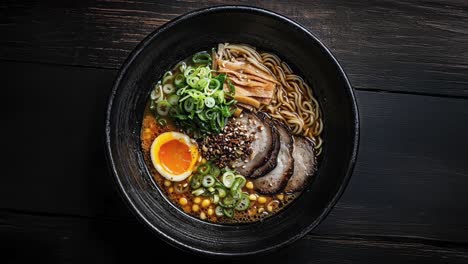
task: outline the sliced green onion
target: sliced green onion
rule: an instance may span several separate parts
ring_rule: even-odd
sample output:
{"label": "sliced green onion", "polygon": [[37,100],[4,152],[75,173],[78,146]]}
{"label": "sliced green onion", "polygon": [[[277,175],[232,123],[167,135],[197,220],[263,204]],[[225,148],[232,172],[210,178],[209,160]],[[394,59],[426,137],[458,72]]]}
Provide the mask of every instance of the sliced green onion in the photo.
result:
{"label": "sliced green onion", "polygon": [[243,193],[240,198],[240,199],[235,207],[235,209],[239,211],[243,211],[249,208],[250,204],[250,202],[249,195]]}
{"label": "sliced green onion", "polygon": [[216,118],[216,114],[217,114],[215,110],[214,109],[210,109],[205,112],[206,117],[208,120],[212,120]]}
{"label": "sliced green onion", "polygon": [[192,192],[193,195],[198,196],[199,196],[205,193],[205,189],[201,188],[197,189],[193,191]]}
{"label": "sliced green onion", "polygon": [[220,206],[216,206],[215,211],[216,216],[220,217],[224,216],[223,208]]}
{"label": "sliced green onion", "polygon": [[180,72],[184,72],[187,67],[186,63],[185,62],[181,62],[179,68]]}
{"label": "sliced green onion", "polygon": [[172,78],[172,73],[173,72],[169,71],[167,72],[163,75],[162,82],[164,84]]}
{"label": "sliced green onion", "polygon": [[231,196],[228,196],[224,198],[220,203],[220,205],[226,208],[234,208],[236,206],[237,202],[237,200]]}
{"label": "sliced green onion", "polygon": [[221,84],[219,80],[217,79],[210,79],[209,86],[210,89],[215,90],[220,88],[221,86]]}
{"label": "sliced green onion", "polygon": [[211,58],[210,54],[209,54],[205,52],[198,52],[200,53],[196,53],[192,58],[192,61],[196,64],[207,64],[211,63]]}
{"label": "sliced green onion", "polygon": [[155,101],[151,100],[150,103],[150,107],[149,105],[150,110],[154,110],[152,111],[156,110],[157,103]]}
{"label": "sliced green onion", "polygon": [[157,104],[157,113],[161,116],[166,116],[168,113],[171,106],[172,105],[168,102],[164,100],[163,101],[159,101]]}
{"label": "sliced green onion", "polygon": [[174,78],[174,83],[175,87],[179,88],[183,88],[181,87],[185,86],[185,77],[184,75],[179,73],[180,74],[177,74]]}
{"label": "sliced green onion", "polygon": [[211,168],[210,174],[214,177],[215,177],[215,178],[219,176],[221,171],[220,170],[217,166],[213,165]]}
{"label": "sliced green onion", "polygon": [[227,188],[231,188],[235,180],[235,176],[233,172],[229,171],[226,171],[222,176],[222,182]]}
{"label": "sliced green onion", "polygon": [[197,84],[200,79],[198,78],[200,77],[194,76],[188,76],[186,80],[187,84],[192,87],[195,88],[199,87],[197,85]]}
{"label": "sliced green onion", "polygon": [[179,96],[175,94],[173,94],[169,96],[167,100],[171,105],[177,105],[177,104],[179,100]]}
{"label": "sliced green onion", "polygon": [[209,87],[209,84],[211,79],[206,77],[204,78],[199,79],[199,80],[196,85],[197,85],[197,88],[201,89],[199,90],[204,90]]}
{"label": "sliced green onion", "polygon": [[193,100],[191,100],[190,98],[185,101],[184,102],[183,107],[184,105],[184,110],[187,112],[192,112],[192,111],[194,108]]}
{"label": "sliced green onion", "polygon": [[216,103],[213,97],[206,97],[204,100],[204,102],[206,106],[206,107],[211,108],[216,104]]}
{"label": "sliced green onion", "polygon": [[215,193],[212,197],[212,199],[211,199],[214,204],[218,204],[220,199],[220,197],[216,194]]}
{"label": "sliced green onion", "polygon": [[160,84],[157,84],[152,92],[151,91],[150,98],[153,100],[155,100],[161,97],[161,93],[162,87]]}
{"label": "sliced green onion", "polygon": [[231,97],[235,96],[236,90],[235,92],[235,87],[229,79],[227,77],[226,81],[227,80],[229,91],[228,95],[233,96]]}
{"label": "sliced green onion", "polygon": [[228,106],[225,106],[221,107],[221,113],[223,117],[230,117],[232,115],[230,110]]}
{"label": "sliced green onion", "polygon": [[195,68],[194,68],[190,66],[188,67],[184,70],[184,73],[183,73],[186,78],[191,75],[195,72]]}
{"label": "sliced green onion", "polygon": [[213,186],[215,182],[215,180],[213,176],[209,175],[205,175],[202,180],[202,185],[207,188]]}
{"label": "sliced green onion", "polygon": [[227,193],[225,189],[221,187],[219,187],[215,189],[219,192],[218,193],[220,198],[222,198],[226,197]]}
{"label": "sliced green onion", "polygon": [[231,190],[231,195],[235,196],[236,194],[236,197],[238,193],[245,184],[246,183],[246,179],[243,176],[239,177],[236,176],[236,177],[232,185]]}
{"label": "sliced green onion", "polygon": [[213,95],[213,96],[217,101],[217,102],[221,104],[225,103],[224,91],[222,90],[217,90]]}
{"label": "sliced green onion", "polygon": [[224,207],[223,212],[226,217],[232,218],[234,215],[234,210],[231,208],[225,208]]}
{"label": "sliced green onion", "polygon": [[209,173],[211,168],[211,166],[208,162],[203,164],[197,167],[199,168],[197,169],[200,174],[205,175]]}
{"label": "sliced green onion", "polygon": [[163,88],[163,92],[166,94],[170,94],[174,92],[175,90],[175,88],[173,84],[167,83],[168,84],[164,84]]}
{"label": "sliced green onion", "polygon": [[161,119],[158,119],[158,123],[161,127],[165,127],[167,124],[167,120],[163,118],[159,118]]}
{"label": "sliced green onion", "polygon": [[181,194],[181,193],[185,193],[189,189],[189,185],[186,183],[176,183],[174,186],[174,188],[175,192]]}
{"label": "sliced green onion", "polygon": [[193,175],[190,182],[190,186],[192,189],[196,189],[200,187],[201,185],[201,175],[195,174],[197,175]]}

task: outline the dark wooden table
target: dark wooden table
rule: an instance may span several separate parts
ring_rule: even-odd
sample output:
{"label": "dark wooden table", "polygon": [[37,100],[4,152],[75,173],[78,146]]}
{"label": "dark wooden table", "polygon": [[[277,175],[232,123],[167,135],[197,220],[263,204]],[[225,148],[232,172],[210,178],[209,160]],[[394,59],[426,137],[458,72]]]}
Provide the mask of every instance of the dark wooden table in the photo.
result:
{"label": "dark wooden table", "polygon": [[[265,257],[261,261],[297,263],[468,263],[468,4],[467,0],[433,1],[292,1],[136,1],[105,0],[99,1],[46,1],[30,2],[0,1],[1,121],[2,170],[0,181],[0,263],[119,263],[160,262],[166,255],[178,260],[190,256],[170,246],[154,236],[133,217],[122,201],[107,170],[104,154],[104,113],[107,97],[118,69],[131,50],[149,33],[169,20],[188,11],[207,6],[229,3],[261,6],[283,14],[305,25],[330,47],[348,74],[357,96],[361,122],[361,141],[357,165],[346,192],[327,219],[312,233],[286,249]],[[194,256],[192,263],[215,262]]]}

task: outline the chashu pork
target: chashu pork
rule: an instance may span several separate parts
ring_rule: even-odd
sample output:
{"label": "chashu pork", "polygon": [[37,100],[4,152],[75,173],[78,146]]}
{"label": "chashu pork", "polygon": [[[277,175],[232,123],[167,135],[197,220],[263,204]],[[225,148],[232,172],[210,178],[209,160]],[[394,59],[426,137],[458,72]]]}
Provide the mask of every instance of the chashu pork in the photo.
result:
{"label": "chashu pork", "polygon": [[276,129],[267,119],[267,115],[260,112],[256,114],[247,110],[244,110],[242,115],[236,119],[236,124],[247,127],[248,133],[255,134],[254,140],[251,144],[252,152],[248,160],[236,160],[230,165],[241,174],[247,177],[251,175],[254,171],[268,161],[275,147],[276,142],[278,142],[279,135]]}
{"label": "chashu pork", "polygon": [[281,133],[280,129],[276,125],[276,121],[274,121],[266,114],[262,112],[258,112],[257,114],[261,116],[262,116],[262,120],[269,125],[275,127],[278,132],[278,136],[273,139],[272,143],[273,149],[267,161],[259,167],[255,169],[251,175],[248,175],[248,177],[253,178],[258,178],[273,170],[277,165],[278,160],[277,157],[280,150],[281,142],[280,144],[281,138]]}
{"label": "chashu pork", "polygon": [[293,151],[294,165],[294,172],[292,176],[289,180],[284,190],[287,193],[291,193],[300,191],[304,189],[314,174],[317,169],[317,162],[315,153],[314,148],[314,143],[310,140],[304,137],[300,136],[294,136],[294,147]]}
{"label": "chashu pork", "polygon": [[280,192],[285,186],[290,178],[293,174],[295,164],[293,155],[294,141],[293,137],[288,127],[278,121],[274,121],[274,123],[279,132],[280,136],[280,148],[277,156],[276,157],[277,163],[276,167],[272,170],[254,181],[254,185],[256,189],[259,193],[268,194],[272,194]]}

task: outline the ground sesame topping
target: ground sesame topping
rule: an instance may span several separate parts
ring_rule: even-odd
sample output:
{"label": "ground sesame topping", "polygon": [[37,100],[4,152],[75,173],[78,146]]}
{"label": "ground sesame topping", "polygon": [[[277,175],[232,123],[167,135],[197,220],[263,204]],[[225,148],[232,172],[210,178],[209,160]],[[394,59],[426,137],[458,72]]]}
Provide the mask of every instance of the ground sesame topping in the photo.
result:
{"label": "ground sesame topping", "polygon": [[247,162],[249,161],[249,157],[252,153],[252,149],[251,144],[255,137],[255,133],[248,133],[247,127],[234,119],[232,119],[225,127],[222,133],[215,135],[210,135],[198,141],[202,151],[202,156],[208,160],[212,160],[215,164],[221,168],[228,166],[235,160],[241,160]]}

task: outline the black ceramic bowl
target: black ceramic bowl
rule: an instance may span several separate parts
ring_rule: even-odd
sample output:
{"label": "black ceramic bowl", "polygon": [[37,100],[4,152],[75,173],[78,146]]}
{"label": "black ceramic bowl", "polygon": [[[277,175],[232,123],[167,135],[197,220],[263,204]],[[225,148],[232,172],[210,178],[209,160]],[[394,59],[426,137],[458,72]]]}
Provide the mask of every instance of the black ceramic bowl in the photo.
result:
{"label": "black ceramic bowl", "polygon": [[[109,101],[106,124],[106,139],[108,159],[121,193],[139,219],[164,240],[178,247],[197,253],[220,256],[247,255],[273,251],[302,237],[314,228],[324,219],[343,192],[351,174],[356,159],[358,144],[358,113],[352,89],[342,69],[330,52],[319,40],[302,26],[278,14],[258,8],[239,6],[224,6],[209,8],[189,13],[170,22],[153,32],[133,51],[120,70]],[[284,60],[313,87],[313,91],[319,102],[324,116],[324,146],[319,168],[314,180],[294,202],[277,214],[260,222],[238,225],[221,225],[204,222],[187,215],[170,203],[154,183],[144,162],[140,146],[140,132],[144,108],[150,93],[151,84],[176,63],[196,52],[214,47],[218,42],[246,43],[278,55]]]}

